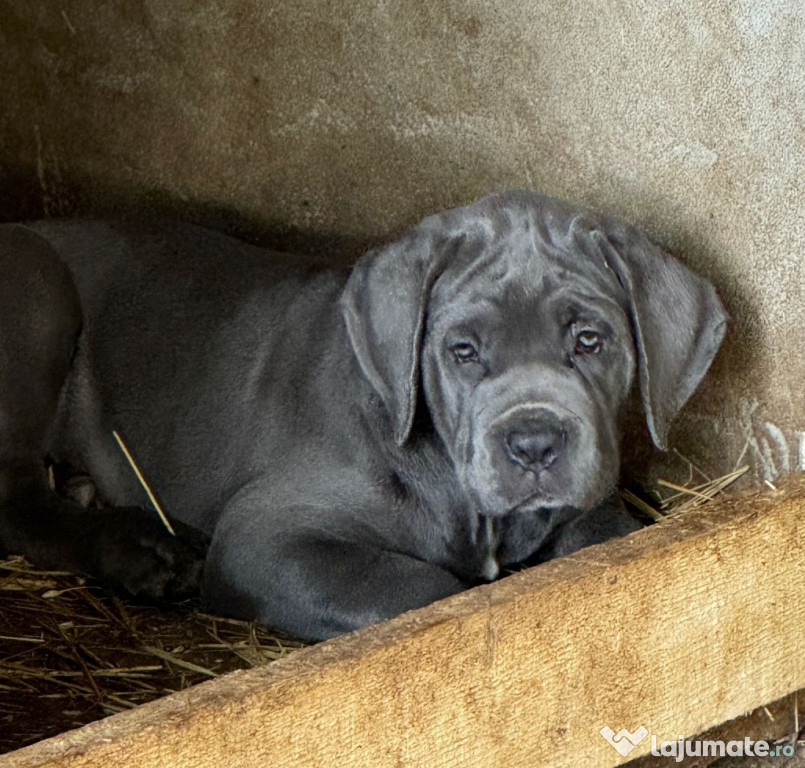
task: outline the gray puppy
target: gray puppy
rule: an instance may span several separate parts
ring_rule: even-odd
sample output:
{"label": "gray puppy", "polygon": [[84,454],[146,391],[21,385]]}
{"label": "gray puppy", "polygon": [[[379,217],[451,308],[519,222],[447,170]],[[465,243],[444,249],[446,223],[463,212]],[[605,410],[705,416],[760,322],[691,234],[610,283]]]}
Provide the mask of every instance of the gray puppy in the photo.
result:
{"label": "gray puppy", "polygon": [[[0,550],[24,553],[40,564],[88,571],[137,595],[180,596],[198,585],[204,548],[194,530],[211,539],[201,580],[209,609],[267,623],[302,637],[324,638],[390,617],[498,576],[505,566],[548,559],[638,527],[612,498],[619,467],[619,414],[636,376],[653,442],[664,448],[669,423],[700,382],[723,338],[726,317],[712,287],[661,251],[632,226],[529,191],[494,194],[473,204],[429,217],[394,243],[367,253],[350,273],[323,269],[192,226],[149,227],[93,222],[46,222],[0,229]],[[84,510],[49,491],[42,463],[47,454],[87,470],[116,511]],[[144,505],[143,492],[112,438],[113,428],[123,434],[167,510],[182,527],[172,538]]]}

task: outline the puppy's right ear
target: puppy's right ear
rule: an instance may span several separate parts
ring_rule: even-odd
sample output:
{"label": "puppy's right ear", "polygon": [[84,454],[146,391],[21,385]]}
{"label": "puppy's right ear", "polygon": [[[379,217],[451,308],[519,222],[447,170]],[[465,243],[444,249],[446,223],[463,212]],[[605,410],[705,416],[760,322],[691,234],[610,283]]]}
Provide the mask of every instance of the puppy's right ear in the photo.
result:
{"label": "puppy's right ear", "polygon": [[404,444],[410,432],[417,396],[420,351],[424,327],[425,314],[432,285],[438,273],[439,258],[444,240],[429,219],[393,243],[370,251],[359,260],[352,271],[341,300],[342,310],[351,344],[363,373],[382,399],[391,417],[397,446]]}

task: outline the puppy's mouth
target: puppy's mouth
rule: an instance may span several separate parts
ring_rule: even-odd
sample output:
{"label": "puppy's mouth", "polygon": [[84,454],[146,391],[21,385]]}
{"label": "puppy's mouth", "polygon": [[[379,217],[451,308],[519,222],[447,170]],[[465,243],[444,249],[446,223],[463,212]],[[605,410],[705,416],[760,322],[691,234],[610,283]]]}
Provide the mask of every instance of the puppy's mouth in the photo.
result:
{"label": "puppy's mouth", "polygon": [[520,502],[511,508],[510,512],[534,512],[544,508],[552,508],[559,505],[558,500],[551,494],[539,491],[530,495]]}
{"label": "puppy's mouth", "polygon": [[506,467],[509,471],[509,488],[504,484],[501,488],[501,498],[507,502],[507,512],[535,512],[541,509],[549,510],[568,505],[571,501],[568,497],[567,488],[562,488],[562,484],[558,482],[555,464],[538,469],[525,470],[515,467]]}
{"label": "puppy's mouth", "polygon": [[494,492],[492,493],[471,489],[470,494],[479,510],[486,515],[494,517],[502,517],[516,512],[531,513],[568,506],[568,499],[561,499],[558,495],[543,488],[537,488],[532,490],[527,494],[514,499],[509,495]]}
{"label": "puppy's mouth", "polygon": [[599,487],[568,488],[567,484],[545,472],[528,487],[513,487],[475,486],[469,485],[468,490],[478,509],[487,515],[500,517],[513,513],[535,513],[569,507],[580,509],[593,509],[605,496]]}

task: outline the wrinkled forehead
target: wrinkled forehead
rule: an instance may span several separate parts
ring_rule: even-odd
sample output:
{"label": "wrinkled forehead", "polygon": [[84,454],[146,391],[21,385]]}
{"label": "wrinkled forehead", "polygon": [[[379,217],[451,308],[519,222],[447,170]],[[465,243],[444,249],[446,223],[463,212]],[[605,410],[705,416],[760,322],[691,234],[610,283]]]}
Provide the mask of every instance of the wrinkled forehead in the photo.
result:
{"label": "wrinkled forehead", "polygon": [[602,252],[588,232],[572,224],[564,231],[546,237],[528,216],[524,215],[507,222],[508,226],[478,227],[470,234],[465,235],[447,260],[431,295],[431,310],[435,312],[460,305],[468,307],[507,300],[535,301],[549,294],[564,293],[598,299],[626,309],[627,303],[626,292],[614,272],[610,269]]}

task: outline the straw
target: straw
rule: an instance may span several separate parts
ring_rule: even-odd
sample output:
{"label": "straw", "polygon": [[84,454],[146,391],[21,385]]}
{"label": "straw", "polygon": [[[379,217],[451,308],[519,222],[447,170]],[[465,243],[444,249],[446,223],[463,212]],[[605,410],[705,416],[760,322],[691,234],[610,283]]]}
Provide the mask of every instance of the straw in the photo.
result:
{"label": "straw", "polygon": [[130,452],[120,435],[115,429],[112,433],[127,460],[143,488],[146,492],[157,513],[168,531],[175,536],[175,531],[161,507]]}

